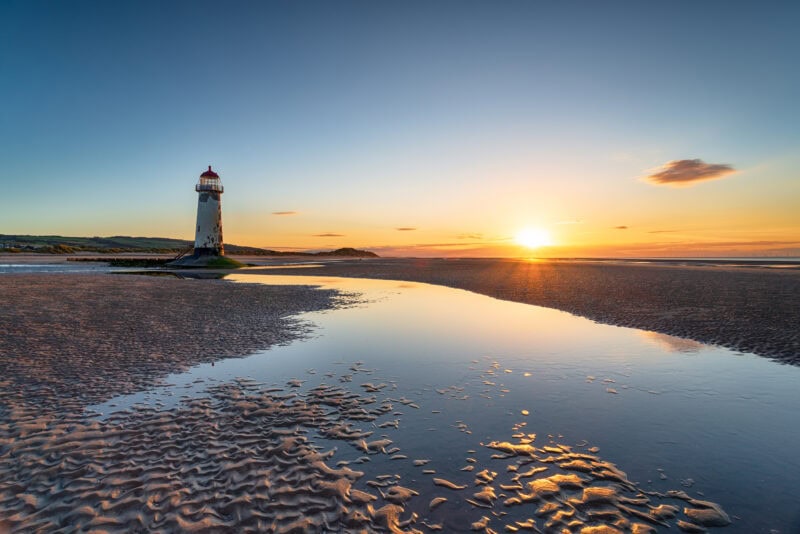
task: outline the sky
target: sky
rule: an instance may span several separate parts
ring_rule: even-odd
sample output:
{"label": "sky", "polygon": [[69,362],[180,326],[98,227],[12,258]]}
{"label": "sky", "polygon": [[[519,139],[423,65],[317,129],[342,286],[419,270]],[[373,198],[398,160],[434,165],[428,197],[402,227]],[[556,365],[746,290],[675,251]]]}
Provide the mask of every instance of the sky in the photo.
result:
{"label": "sky", "polygon": [[[677,1],[321,2],[0,0],[0,234],[115,235],[193,238],[199,174],[211,164],[226,188],[222,200],[225,242],[283,250],[318,250],[352,246],[391,256],[470,256],[515,257],[800,256],[800,2]],[[530,249],[514,238],[526,228],[549,236],[549,245]]]}

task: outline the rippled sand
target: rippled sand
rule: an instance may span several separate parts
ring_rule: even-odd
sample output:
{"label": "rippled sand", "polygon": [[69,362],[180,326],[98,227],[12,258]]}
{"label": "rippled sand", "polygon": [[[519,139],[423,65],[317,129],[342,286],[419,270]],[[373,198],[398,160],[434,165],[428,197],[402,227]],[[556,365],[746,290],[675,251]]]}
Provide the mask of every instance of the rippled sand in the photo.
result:
{"label": "rippled sand", "polygon": [[[617,532],[653,532],[656,527],[676,526],[690,532],[731,523],[726,513],[713,503],[697,500],[678,490],[661,494],[642,490],[617,467],[585,449],[557,443],[551,435],[541,445],[522,421],[499,439],[478,444],[492,453],[488,460],[477,460],[477,450],[461,451],[472,469],[455,480],[435,476],[436,469],[449,469],[443,452],[403,438],[403,421],[419,411],[402,412],[414,403],[386,387],[378,394],[357,392],[349,376],[372,372],[355,363],[346,373],[325,382],[298,387],[293,379],[280,388],[242,379],[209,387],[202,396],[184,399],[177,408],[164,410],[143,404],[113,414],[102,420],[66,410],[45,411],[33,405],[7,402],[0,433],[0,527],[15,532],[65,530],[137,531],[294,532],[430,532],[439,531],[612,533]],[[416,469],[432,479],[434,491],[418,477],[407,474]],[[434,458],[421,459],[397,453],[425,450]]]}
{"label": "rippled sand", "polygon": [[389,489],[388,501],[373,505],[378,496],[351,487],[364,473],[345,466],[329,466],[333,451],[320,451],[306,436],[312,430],[330,439],[356,441],[372,434],[354,428],[353,423],[373,420],[391,410],[391,405],[335,387],[320,386],[303,395],[238,382],[209,388],[209,396],[186,401],[177,410],[162,411],[145,406],[117,414],[104,421],[93,421],[76,414],[53,413],[43,417],[37,408],[12,406],[0,433],[0,509],[12,530],[98,529],[120,532],[139,530],[193,531],[198,530],[297,532],[336,529],[340,526],[397,528],[403,525],[402,509],[391,503],[404,501],[396,486]]}

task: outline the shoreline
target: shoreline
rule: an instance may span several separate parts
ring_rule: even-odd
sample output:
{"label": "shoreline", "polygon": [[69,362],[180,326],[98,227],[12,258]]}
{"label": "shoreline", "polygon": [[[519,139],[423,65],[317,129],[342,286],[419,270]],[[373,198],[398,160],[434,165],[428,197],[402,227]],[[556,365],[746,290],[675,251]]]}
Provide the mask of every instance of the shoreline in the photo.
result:
{"label": "shoreline", "polygon": [[[239,260],[256,265],[231,272],[243,274],[282,274],[382,279],[427,283],[471,291],[495,298],[556,309],[602,323],[651,331],[754,354],[792,365],[800,365],[800,333],[796,327],[800,322],[800,269],[778,265],[768,259],[754,263],[711,259],[625,260],[575,259],[571,260],[375,258],[364,259],[320,258],[310,263],[307,258],[269,258],[237,256]],[[16,256],[24,264],[67,264],[65,256]],[[190,278],[201,278],[204,273],[222,277],[227,271],[193,270]],[[182,271],[154,270],[165,273]]]}

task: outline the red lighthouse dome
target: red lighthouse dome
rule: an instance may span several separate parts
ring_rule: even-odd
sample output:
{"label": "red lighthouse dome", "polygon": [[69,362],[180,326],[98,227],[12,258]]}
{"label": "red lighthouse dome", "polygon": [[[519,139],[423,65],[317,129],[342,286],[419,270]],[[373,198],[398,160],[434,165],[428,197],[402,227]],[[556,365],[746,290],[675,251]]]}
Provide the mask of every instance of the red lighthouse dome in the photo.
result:
{"label": "red lighthouse dome", "polygon": [[202,173],[199,178],[199,182],[195,188],[197,192],[210,192],[223,193],[223,187],[219,175],[211,169],[209,164],[208,170]]}
{"label": "red lighthouse dome", "polygon": [[207,171],[203,172],[200,176],[202,178],[219,178],[219,175],[213,171],[210,165],[209,165]]}

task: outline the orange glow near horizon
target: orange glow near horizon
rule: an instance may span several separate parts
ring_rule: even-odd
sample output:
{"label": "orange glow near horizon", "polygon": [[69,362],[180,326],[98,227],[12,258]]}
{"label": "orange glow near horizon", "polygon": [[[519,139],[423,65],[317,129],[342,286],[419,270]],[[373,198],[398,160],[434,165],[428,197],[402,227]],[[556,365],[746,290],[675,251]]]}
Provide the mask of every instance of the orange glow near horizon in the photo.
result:
{"label": "orange glow near horizon", "polygon": [[515,235],[514,241],[518,244],[530,249],[536,249],[547,246],[553,245],[553,241],[550,232],[541,228],[524,228]]}
{"label": "orange glow near horizon", "polygon": [[646,230],[589,229],[586,224],[581,227],[559,227],[558,237],[553,232],[546,236],[520,231],[517,235],[485,232],[466,235],[451,231],[420,230],[413,232],[398,232],[392,228],[381,231],[345,231],[341,237],[314,237],[298,232],[273,235],[266,239],[258,235],[226,234],[226,242],[284,251],[325,250],[347,247],[370,250],[384,257],[480,257],[587,257],[682,257],[797,256],[800,249],[800,242],[796,239],[778,239],[746,233],[721,236],[717,237],[701,231],[691,232],[650,233]]}

